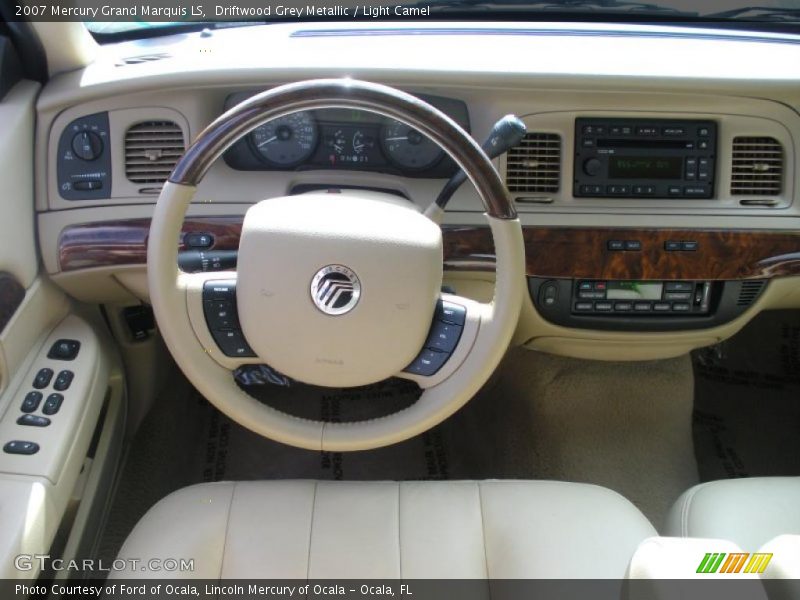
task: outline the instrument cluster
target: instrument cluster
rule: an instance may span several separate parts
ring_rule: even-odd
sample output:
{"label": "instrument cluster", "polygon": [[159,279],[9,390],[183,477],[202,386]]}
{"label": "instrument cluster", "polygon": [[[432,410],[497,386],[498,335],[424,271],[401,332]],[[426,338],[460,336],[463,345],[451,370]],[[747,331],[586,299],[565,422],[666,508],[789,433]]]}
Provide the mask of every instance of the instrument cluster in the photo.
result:
{"label": "instrument cluster", "polygon": [[[224,157],[227,164],[236,170],[278,170],[341,169],[384,172],[412,177],[442,178],[451,176],[457,169],[455,163],[431,140],[405,124],[367,111],[334,108],[310,111],[300,111],[262,124],[228,150]],[[437,107],[469,132],[469,122],[467,107],[463,101],[426,95],[417,96]],[[226,110],[252,95],[251,91],[229,95],[225,103]]]}

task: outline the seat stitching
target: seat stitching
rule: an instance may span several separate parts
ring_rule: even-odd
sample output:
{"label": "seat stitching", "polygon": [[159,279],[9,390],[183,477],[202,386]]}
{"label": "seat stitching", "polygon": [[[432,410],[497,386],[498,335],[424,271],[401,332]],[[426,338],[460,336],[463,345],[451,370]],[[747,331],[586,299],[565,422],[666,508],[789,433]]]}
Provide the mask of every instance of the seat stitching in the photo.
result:
{"label": "seat stitching", "polygon": [[310,569],[311,551],[312,537],[315,513],[317,489],[319,481],[315,481],[312,496],[312,506],[308,538],[307,566],[306,571],[306,581],[309,581]]}
{"label": "seat stitching", "polygon": [[697,486],[689,491],[683,503],[681,514],[681,535],[684,537],[691,537],[689,533],[689,518],[690,508],[694,497],[702,486]]}
{"label": "seat stitching", "polygon": [[230,524],[233,503],[237,488],[237,482],[232,482],[232,489],[229,501],[228,511],[227,512],[225,526],[225,534],[223,540],[223,546],[221,559],[217,579],[222,579],[224,568],[226,554]]}
{"label": "seat stitching", "polygon": [[401,532],[401,489],[402,483],[398,483],[397,488],[398,492],[397,497],[397,528],[398,536],[397,534],[398,558],[398,579],[402,582],[402,555]]}
{"label": "seat stitching", "polygon": [[486,541],[485,527],[483,506],[482,491],[482,485],[479,483],[475,483],[478,492],[479,506],[479,510],[481,525],[481,531],[484,554],[486,576],[487,582],[487,588],[489,595],[489,599],[491,600],[492,595],[491,588],[488,558],[488,551]]}

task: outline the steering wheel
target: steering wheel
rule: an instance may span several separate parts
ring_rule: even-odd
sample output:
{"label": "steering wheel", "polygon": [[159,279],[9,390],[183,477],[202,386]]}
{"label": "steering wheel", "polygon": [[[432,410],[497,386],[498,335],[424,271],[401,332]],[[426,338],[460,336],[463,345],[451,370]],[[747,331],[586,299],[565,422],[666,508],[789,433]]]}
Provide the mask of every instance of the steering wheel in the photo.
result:
{"label": "steering wheel", "polygon": [[[364,450],[398,443],[437,425],[465,404],[488,379],[505,353],[516,325],[525,288],[523,240],[520,223],[497,170],[473,139],[449,117],[420,99],[387,86],[346,79],[304,81],[276,87],[242,102],[211,123],[185,152],[161,191],[151,222],[147,258],[150,299],[165,342],[185,375],[210,402],[234,421],[267,438],[306,449],[330,451]],[[178,241],[184,216],[205,173],[227,148],[259,125],[294,112],[329,108],[360,109],[401,121],[436,142],[470,178],[484,205],[496,252],[495,290],[491,304],[441,292],[443,269],[442,233],[437,223],[404,199],[368,192],[314,193],[266,199],[251,206],[244,217],[236,271],[187,273],[178,270]],[[338,423],[309,420],[284,413],[255,400],[238,386],[231,371],[244,364],[266,364],[299,382],[332,387],[360,386],[395,376],[415,381],[424,391],[415,403],[399,412],[367,421]],[[207,322],[208,309],[224,305],[229,302],[228,320]]]}

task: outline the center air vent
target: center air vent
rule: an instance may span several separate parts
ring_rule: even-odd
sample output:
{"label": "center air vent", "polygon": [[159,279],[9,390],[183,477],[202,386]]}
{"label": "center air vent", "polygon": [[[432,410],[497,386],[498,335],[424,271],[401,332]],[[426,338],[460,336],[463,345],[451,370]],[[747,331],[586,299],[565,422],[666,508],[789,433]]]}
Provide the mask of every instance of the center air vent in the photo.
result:
{"label": "center air vent", "polygon": [[139,123],[129,128],[125,137],[125,159],[126,175],[129,181],[138,184],[163,184],[169,176],[178,160],[183,154],[185,150],[183,132],[177,124],[171,121],[148,121]]}
{"label": "center air vent", "polygon": [[520,144],[510,149],[507,155],[506,166],[506,184],[509,191],[513,193],[554,193],[559,191],[560,183],[561,140],[559,135],[548,133],[535,133],[527,133]]}
{"label": "center air vent", "polygon": [[783,169],[783,148],[777,140],[771,137],[750,137],[741,136],[733,138],[731,191],[731,195],[762,195],[773,196],[778,195],[782,192]]}

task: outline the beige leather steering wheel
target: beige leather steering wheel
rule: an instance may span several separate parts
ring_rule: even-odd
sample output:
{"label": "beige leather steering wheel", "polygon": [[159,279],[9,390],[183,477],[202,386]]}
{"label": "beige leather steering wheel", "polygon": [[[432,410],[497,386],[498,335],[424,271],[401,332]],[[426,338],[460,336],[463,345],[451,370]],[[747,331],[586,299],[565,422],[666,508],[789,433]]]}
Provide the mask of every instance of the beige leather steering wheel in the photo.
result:
{"label": "beige leather steering wheel", "polygon": [[[153,214],[148,247],[148,278],[151,301],[166,344],[191,383],[223,413],[254,432],[283,443],[312,450],[343,451],[370,449],[400,442],[437,425],[466,403],[488,379],[505,353],[516,325],[525,287],[523,242],[520,224],[497,171],[473,139],[450,118],[418,98],[386,86],[345,79],[296,82],[261,93],[232,108],[207,127],[185,153],[162,190]],[[186,274],[177,268],[178,240],[185,213],[205,173],[228,147],[262,123],[298,111],[324,108],[361,109],[402,121],[440,145],[468,175],[484,203],[496,250],[496,281],[493,302],[483,303],[442,292],[442,237],[440,227],[407,201],[371,193],[308,194],[268,199],[254,205],[245,213],[236,271]],[[231,370],[244,363],[264,363],[301,382],[335,387],[363,385],[394,376],[415,380],[424,391],[416,403],[399,412],[369,421],[334,423],[302,419],[268,407],[239,389]],[[203,295],[234,285],[241,329],[255,356],[225,356],[215,342],[204,317]]]}

